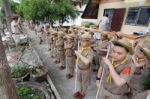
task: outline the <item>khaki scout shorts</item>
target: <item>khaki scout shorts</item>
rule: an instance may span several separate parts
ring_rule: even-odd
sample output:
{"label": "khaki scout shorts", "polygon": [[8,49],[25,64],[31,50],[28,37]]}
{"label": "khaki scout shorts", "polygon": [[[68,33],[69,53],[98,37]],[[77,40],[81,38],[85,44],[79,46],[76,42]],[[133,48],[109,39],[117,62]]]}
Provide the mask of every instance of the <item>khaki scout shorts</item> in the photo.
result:
{"label": "khaki scout shorts", "polygon": [[100,90],[99,94],[98,99],[126,99],[125,96],[121,95],[115,95],[106,90],[102,85],[100,88]]}

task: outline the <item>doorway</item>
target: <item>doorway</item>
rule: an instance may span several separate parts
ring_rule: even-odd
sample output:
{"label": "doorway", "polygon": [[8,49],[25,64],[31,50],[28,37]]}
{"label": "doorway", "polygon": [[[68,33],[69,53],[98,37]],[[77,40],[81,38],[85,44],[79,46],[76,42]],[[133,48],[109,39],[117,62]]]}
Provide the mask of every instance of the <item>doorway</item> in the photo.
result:
{"label": "doorway", "polygon": [[104,9],[104,15],[106,15],[107,13],[110,23],[109,21],[108,29],[111,31],[116,31],[116,32],[121,30],[122,25],[125,13],[126,9],[124,8],[121,8],[117,9]]}

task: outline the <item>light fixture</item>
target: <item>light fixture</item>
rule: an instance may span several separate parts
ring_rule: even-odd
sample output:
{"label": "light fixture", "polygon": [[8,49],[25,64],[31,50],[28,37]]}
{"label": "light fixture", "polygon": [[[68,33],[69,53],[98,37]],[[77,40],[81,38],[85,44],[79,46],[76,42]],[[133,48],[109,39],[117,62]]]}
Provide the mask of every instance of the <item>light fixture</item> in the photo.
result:
{"label": "light fixture", "polygon": [[145,0],[124,0],[125,3],[140,3],[138,4],[143,5],[145,2]]}

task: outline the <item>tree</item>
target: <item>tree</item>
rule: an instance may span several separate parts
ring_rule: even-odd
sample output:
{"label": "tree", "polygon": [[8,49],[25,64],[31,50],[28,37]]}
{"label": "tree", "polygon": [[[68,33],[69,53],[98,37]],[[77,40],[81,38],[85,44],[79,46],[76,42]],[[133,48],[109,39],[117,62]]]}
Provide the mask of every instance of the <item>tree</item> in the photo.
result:
{"label": "tree", "polygon": [[27,19],[38,20],[42,20],[42,22],[45,18],[46,17],[50,16],[47,14],[49,14],[50,6],[50,1],[48,0],[22,0],[20,4],[17,9],[17,12],[22,18]]}
{"label": "tree", "polygon": [[6,21],[8,30],[9,30],[10,33],[11,31],[11,25],[10,24],[11,20],[10,19],[11,15],[11,11],[10,4],[9,0],[3,0],[3,6],[5,14]]}
{"label": "tree", "polygon": [[67,21],[69,19],[75,19],[77,16],[77,12],[75,11],[75,7],[73,6],[71,1],[69,0],[22,0],[22,1],[18,8],[17,9],[18,14],[23,18],[26,19],[31,19],[35,21],[36,20],[42,20],[42,21],[46,19],[47,19],[52,22],[58,20],[60,20],[62,22]]}
{"label": "tree", "polygon": [[17,13],[17,8],[19,5],[20,4],[13,1],[11,1],[10,4],[11,9],[12,13],[16,13],[15,14]]}
{"label": "tree", "polygon": [[59,20],[63,23],[66,21],[68,21],[68,19],[75,19],[77,17],[78,13],[72,3],[71,0],[55,0],[54,5],[53,3],[54,7],[53,8],[55,11],[56,16],[58,16],[58,20]]}
{"label": "tree", "polygon": [[12,79],[11,77],[10,68],[7,61],[5,53],[3,43],[2,45],[1,34],[0,36],[0,99],[19,99],[19,98],[15,89],[16,89]]}

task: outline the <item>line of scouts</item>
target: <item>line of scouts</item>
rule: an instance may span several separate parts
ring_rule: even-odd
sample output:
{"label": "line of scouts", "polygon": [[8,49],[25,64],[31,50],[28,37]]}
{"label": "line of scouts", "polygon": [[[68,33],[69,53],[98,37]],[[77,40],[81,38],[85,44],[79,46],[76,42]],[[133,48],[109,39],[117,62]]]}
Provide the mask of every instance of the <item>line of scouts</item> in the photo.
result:
{"label": "line of scouts", "polygon": [[[78,61],[77,68],[78,68],[77,75],[78,80],[80,84],[80,89],[72,95],[77,99],[82,99],[85,97],[87,89],[90,84],[91,80],[91,70],[98,71],[96,78],[96,84],[98,88],[99,86],[100,81],[102,81],[100,88],[99,97],[99,99],[146,99],[147,96],[149,91],[146,91],[142,92],[143,90],[143,85],[141,81],[142,78],[146,79],[146,77],[144,76],[147,72],[148,66],[148,62],[150,59],[150,51],[148,48],[144,48],[141,46],[136,47],[136,49],[134,48],[133,47],[131,43],[124,39],[120,39],[114,40],[110,43],[111,37],[110,37],[106,34],[102,34],[101,36],[101,40],[98,41],[94,40],[93,36],[91,32],[86,30],[82,30],[76,27],[74,27],[66,31],[62,29],[58,31],[56,31],[49,29],[47,33],[51,56],[52,57],[54,62],[59,65],[60,70],[64,70],[66,67],[67,71],[66,78],[70,79],[75,75],[74,70],[75,72],[75,65],[76,61]],[[108,46],[112,46],[113,45],[109,54],[109,58],[104,58],[106,55],[108,50]],[[102,78],[101,77],[102,73],[102,69],[104,69],[104,74]],[[78,51],[78,46],[78,41],[80,41],[80,47]],[[93,62],[95,65],[95,67],[92,67]]]}

